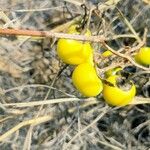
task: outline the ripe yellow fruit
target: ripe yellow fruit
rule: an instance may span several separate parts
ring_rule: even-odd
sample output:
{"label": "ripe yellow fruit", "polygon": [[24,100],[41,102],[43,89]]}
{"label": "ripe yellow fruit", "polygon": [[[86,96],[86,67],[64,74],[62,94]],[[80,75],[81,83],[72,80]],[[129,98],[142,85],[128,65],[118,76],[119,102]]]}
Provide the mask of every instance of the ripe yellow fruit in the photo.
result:
{"label": "ripe yellow fruit", "polygon": [[90,58],[86,58],[88,59],[84,62],[87,63],[88,63],[92,65],[93,66],[94,66],[93,55],[93,53],[90,53],[92,54],[88,57]]}
{"label": "ripe yellow fruit", "polygon": [[[84,42],[75,40],[67,39],[59,39],[57,45],[57,53],[61,60],[66,63],[69,64],[73,65],[77,65],[88,61],[90,57],[93,58],[93,50],[89,42]],[[68,30],[68,33],[73,34],[79,34],[81,33],[76,30],[76,25],[71,26]],[[89,30],[86,30],[88,31],[84,34],[88,36],[91,34]]]}
{"label": "ripe yellow fruit", "polygon": [[72,76],[72,80],[74,85],[79,91],[79,92],[85,96],[90,97],[96,96],[102,91],[103,87],[101,80],[98,77],[95,69],[91,64],[87,63],[83,63],[83,64],[78,65],[73,72]]}
{"label": "ripe yellow fruit", "polygon": [[103,58],[104,57],[109,57],[113,55],[114,54],[110,51],[108,50],[102,53]]}
{"label": "ripe yellow fruit", "polygon": [[115,86],[111,86],[105,83],[104,82],[103,92],[103,96],[106,102],[111,105],[116,106],[124,106],[128,104],[128,103],[132,101],[136,93],[136,88],[134,84],[132,83],[131,82],[131,86],[130,88],[125,90],[126,89],[119,88],[117,85],[117,79],[120,77],[116,75],[112,75],[114,76],[110,76],[107,80],[109,82],[113,84]]}
{"label": "ripe yellow fruit", "polygon": [[108,78],[110,76],[115,75],[120,71],[123,69],[120,67],[115,67],[115,68],[107,70],[105,73],[105,77]]}
{"label": "ripe yellow fruit", "polygon": [[91,46],[89,43],[85,43],[83,44],[82,42],[73,40],[65,39],[60,39],[58,42],[57,48],[57,52],[58,56],[62,59],[62,61],[68,64],[76,65],[86,62],[88,58],[92,55],[93,51],[92,47]]}
{"label": "ripe yellow fruit", "polygon": [[140,64],[143,65],[150,65],[150,47],[142,47],[139,51],[135,56],[135,61]]}

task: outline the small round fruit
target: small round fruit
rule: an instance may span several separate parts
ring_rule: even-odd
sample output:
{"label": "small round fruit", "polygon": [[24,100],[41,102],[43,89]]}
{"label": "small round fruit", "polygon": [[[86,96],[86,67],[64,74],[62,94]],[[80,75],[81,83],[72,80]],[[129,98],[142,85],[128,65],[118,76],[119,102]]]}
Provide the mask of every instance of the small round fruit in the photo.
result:
{"label": "small round fruit", "polygon": [[58,41],[57,48],[57,53],[61,60],[66,63],[68,64],[77,65],[83,63],[90,57],[93,52],[93,50],[90,44],[88,43],[84,43],[84,44],[81,42],[73,40],[65,39],[61,39]]}
{"label": "small round fruit", "polygon": [[135,61],[140,64],[143,65],[150,65],[150,47],[142,47],[139,51],[135,56]]}
{"label": "small round fruit", "polygon": [[72,76],[72,80],[74,85],[79,91],[82,94],[87,97],[91,97],[96,96],[102,91],[103,87],[101,80],[99,79],[96,73],[96,72],[95,68],[90,64],[88,63],[85,63],[78,65],[73,72]]}
{"label": "small round fruit", "polygon": [[110,76],[115,75],[120,71],[123,69],[120,67],[115,67],[115,68],[107,70],[105,73],[105,77],[108,78]]}
{"label": "small round fruit", "polygon": [[[87,61],[91,56],[92,54],[93,56],[93,50],[89,42],[84,42],[75,40],[67,39],[59,39],[57,45],[57,53],[61,60],[66,63],[69,64],[73,65],[77,65],[82,63],[87,62]],[[75,25],[69,28],[69,33],[72,34],[79,34],[79,32],[75,30]],[[89,34],[90,31],[88,31],[84,35]]]}
{"label": "small round fruit", "polygon": [[110,51],[108,50],[102,53],[103,58],[104,57],[109,57],[113,55],[114,54]]}
{"label": "small round fruit", "polygon": [[123,89],[117,86],[117,79],[119,79],[119,76],[115,75],[111,76],[106,80],[115,86],[108,85],[107,83],[104,83],[103,92],[103,96],[106,102],[111,105],[116,106],[124,106],[128,104],[128,103],[132,101],[136,93],[136,89],[134,84],[131,81],[131,87],[127,89]]}

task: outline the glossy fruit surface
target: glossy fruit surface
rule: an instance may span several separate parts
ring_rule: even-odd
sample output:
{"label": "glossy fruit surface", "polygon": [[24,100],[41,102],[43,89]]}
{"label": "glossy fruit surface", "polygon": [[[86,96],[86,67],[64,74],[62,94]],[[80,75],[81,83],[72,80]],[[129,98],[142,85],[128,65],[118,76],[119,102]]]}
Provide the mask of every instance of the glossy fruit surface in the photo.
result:
{"label": "glossy fruit surface", "polygon": [[139,51],[135,56],[135,61],[140,64],[145,65],[150,65],[150,47],[142,47]]}
{"label": "glossy fruit surface", "polygon": [[62,61],[68,64],[77,65],[83,63],[88,60],[91,55],[92,55],[93,51],[93,50],[90,44],[88,43],[84,43],[84,44],[81,42],[73,40],[65,39],[60,39],[58,42],[57,48],[57,52],[58,56],[62,59]]}
{"label": "glossy fruit surface", "polygon": [[111,51],[107,50],[101,54],[103,55],[101,56],[105,57],[109,57],[113,55],[113,53]]}
{"label": "glossy fruit surface", "polygon": [[101,80],[98,77],[95,69],[91,64],[87,63],[83,63],[83,64],[78,65],[73,72],[72,76],[72,80],[74,85],[79,91],[79,92],[85,96],[89,97],[96,96],[102,91],[103,87]]}
{"label": "glossy fruit surface", "polygon": [[111,86],[105,83],[104,82],[103,92],[103,96],[106,102],[111,105],[116,106],[122,106],[126,105],[133,100],[134,97],[136,93],[136,89],[134,84],[132,83],[131,82],[131,86],[130,88],[125,90],[126,89],[119,88],[116,83],[118,82],[116,82],[119,77],[120,76],[114,75],[112,76],[111,76],[106,80],[109,82],[113,84],[115,86]]}
{"label": "glossy fruit surface", "polygon": [[105,72],[105,77],[108,78],[110,76],[115,75],[120,71],[123,69],[120,67],[116,67],[111,69],[110,69]]}
{"label": "glossy fruit surface", "polygon": [[[68,64],[77,65],[82,63],[87,62],[87,59],[88,61],[90,57],[93,57],[93,50],[89,42],[84,42],[75,40],[67,39],[59,39],[57,45],[57,53],[60,59],[64,62]],[[79,34],[81,33],[77,31],[75,27],[77,26],[74,25],[72,26],[68,29],[68,33],[73,34]],[[90,31],[88,29],[86,33],[84,34],[88,36],[90,35]]]}

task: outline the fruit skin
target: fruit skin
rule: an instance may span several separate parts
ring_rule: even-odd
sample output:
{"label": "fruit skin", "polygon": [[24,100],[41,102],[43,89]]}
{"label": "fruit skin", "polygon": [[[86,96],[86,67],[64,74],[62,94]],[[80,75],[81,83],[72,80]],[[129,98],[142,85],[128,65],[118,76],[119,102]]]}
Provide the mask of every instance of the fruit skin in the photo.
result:
{"label": "fruit skin", "polygon": [[150,65],[150,47],[142,47],[139,51],[135,56],[135,61],[140,64],[143,65]]}
{"label": "fruit skin", "polygon": [[103,87],[102,82],[98,77],[96,73],[96,72],[95,68],[90,64],[88,63],[85,63],[78,65],[73,72],[72,76],[72,80],[74,85],[79,91],[82,94],[87,97],[91,97],[96,96],[102,91]]}
{"label": "fruit skin", "polygon": [[105,77],[108,78],[110,76],[115,75],[120,71],[123,69],[120,67],[116,67],[111,69],[110,69],[105,72]]}
{"label": "fruit skin", "polygon": [[114,86],[115,87],[111,86],[110,86],[104,83],[103,92],[103,96],[106,102],[111,105],[116,106],[124,106],[128,104],[128,103],[132,101],[136,93],[136,88],[134,84],[132,83],[131,83],[132,85],[130,89],[128,90],[124,90],[118,87],[117,88],[116,81],[119,76],[115,75],[111,76],[106,80],[109,82],[113,84]]}
{"label": "fruit skin", "polygon": [[107,50],[101,54],[103,55],[101,56],[105,57],[109,57],[113,55],[113,53],[111,51]]}
{"label": "fruit skin", "polygon": [[[75,40],[67,39],[59,39],[57,45],[57,53],[61,60],[66,63],[69,64],[73,65],[77,65],[82,63],[87,62],[88,59],[89,61],[90,56],[93,60],[93,50],[89,42],[84,42]],[[69,28],[67,33],[74,34],[79,34],[81,33],[76,30],[76,25],[74,25]],[[86,33],[84,34],[88,36],[91,34],[89,30],[88,29]]]}
{"label": "fruit skin", "polygon": [[68,64],[75,65],[77,65],[83,63],[92,55],[93,51],[93,50],[90,44],[89,43],[85,43],[83,44],[82,42],[73,40],[65,39],[61,39],[58,41],[57,48],[57,52],[58,56],[62,59],[62,61]]}

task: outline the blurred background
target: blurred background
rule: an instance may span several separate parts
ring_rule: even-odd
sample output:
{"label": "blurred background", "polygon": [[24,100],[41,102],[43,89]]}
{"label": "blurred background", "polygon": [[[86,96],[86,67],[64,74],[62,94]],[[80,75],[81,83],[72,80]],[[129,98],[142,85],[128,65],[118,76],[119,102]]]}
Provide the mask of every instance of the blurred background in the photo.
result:
{"label": "blurred background", "polygon": [[[49,150],[59,150],[64,149],[81,150],[89,150],[150,150],[150,104],[132,105],[124,107],[112,107],[107,105],[100,94],[94,101],[73,101],[46,105],[42,105],[42,101],[47,100],[53,100],[61,98],[71,99],[72,98],[83,98],[81,94],[72,85],[71,77],[73,66],[65,66],[59,59],[56,53],[57,38],[38,38],[26,36],[0,36],[0,135],[2,135],[18,125],[22,123],[21,127],[14,129],[13,134],[9,133],[8,137],[0,143],[0,150],[34,150],[38,149]],[[85,5],[88,12],[91,7],[95,6],[96,10],[91,16],[90,25],[90,29],[93,35],[103,35],[109,39],[108,44],[113,48],[117,50],[126,47],[135,47],[138,43],[137,39],[129,36],[134,36],[129,27],[124,20],[127,19],[139,38],[143,38],[145,28],[148,29],[146,45],[150,47],[150,1],[148,0],[86,0],[4,0],[0,0],[0,28],[24,29],[33,30],[45,31],[64,32],[72,22],[78,21],[84,18],[85,14],[85,9],[81,5]],[[135,70],[136,75],[133,80],[137,88],[137,96],[145,98],[150,98],[150,73],[140,73],[143,71],[129,63],[130,69]],[[102,60],[100,56],[105,49],[100,43],[92,43],[95,53],[95,58],[98,68],[102,69],[114,63],[122,63],[126,64],[126,61],[121,58],[117,57],[110,59]],[[25,121],[44,115],[52,115],[51,119],[43,123],[36,126],[28,124],[26,126]],[[18,107],[14,105],[7,106],[8,103],[27,103],[32,101],[41,102],[41,105],[35,106],[28,106]],[[125,34],[130,37],[119,38]],[[123,16],[119,15],[121,10]],[[100,71],[99,75],[104,75]]]}

